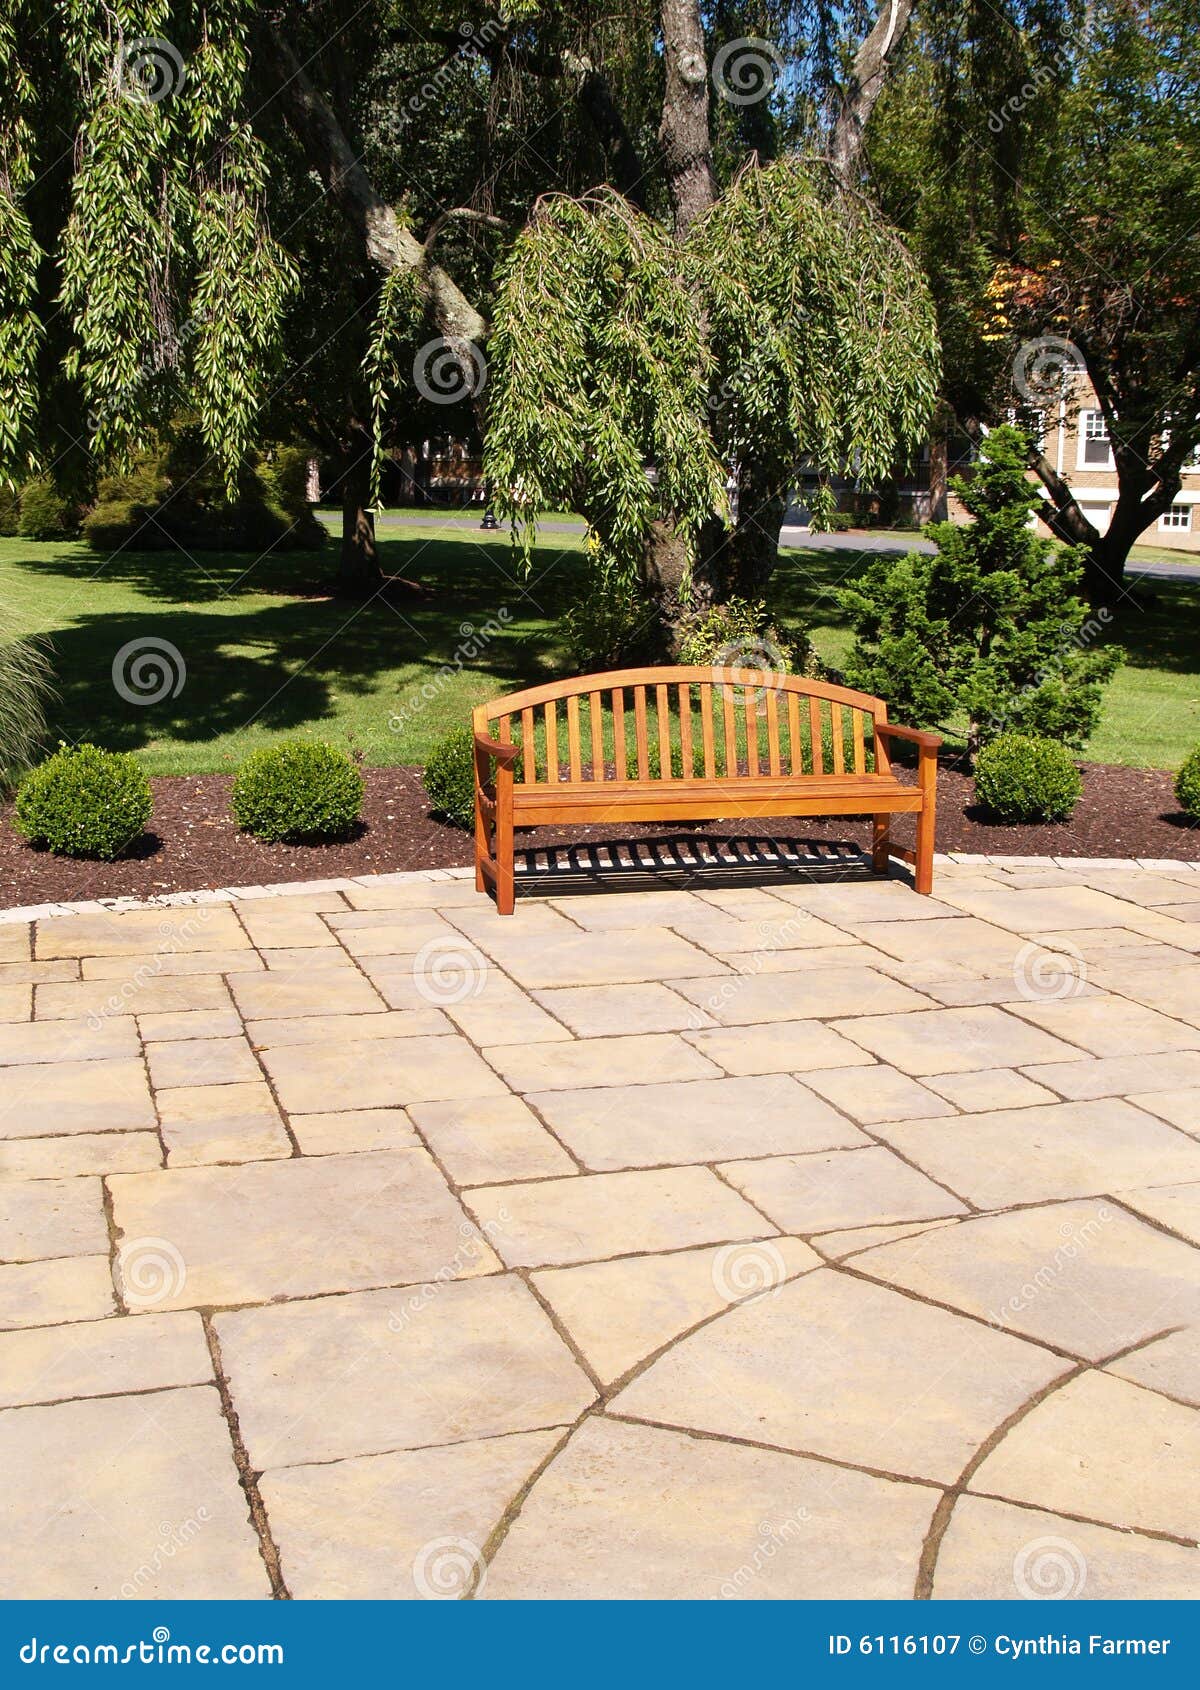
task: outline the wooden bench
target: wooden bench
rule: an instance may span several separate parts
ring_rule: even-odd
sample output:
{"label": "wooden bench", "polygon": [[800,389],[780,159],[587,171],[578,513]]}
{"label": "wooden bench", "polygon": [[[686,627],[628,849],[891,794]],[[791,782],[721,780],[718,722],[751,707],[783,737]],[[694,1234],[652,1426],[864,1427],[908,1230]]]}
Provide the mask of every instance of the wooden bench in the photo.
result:
{"label": "wooden bench", "polygon": [[[634,669],[549,683],[503,697],[474,710],[476,889],[493,893],[500,914],[514,910],[514,829],[547,825],[870,814],[874,821],[872,864],[882,874],[891,855],[913,864],[917,892],[931,892],[939,736],[888,723],[886,703],[863,693],[793,675],[739,669],[668,667]],[[919,747],[918,785],[905,784],[892,773],[888,743],[899,738]],[[890,818],[899,812],[917,815],[916,851],[891,845]]]}

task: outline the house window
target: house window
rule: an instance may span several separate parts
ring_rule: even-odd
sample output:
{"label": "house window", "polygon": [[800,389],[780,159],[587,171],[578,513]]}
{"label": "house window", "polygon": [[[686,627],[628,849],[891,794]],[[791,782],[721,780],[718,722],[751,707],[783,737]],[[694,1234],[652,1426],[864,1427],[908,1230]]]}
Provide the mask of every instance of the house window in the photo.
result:
{"label": "house window", "polygon": [[1159,518],[1159,530],[1164,531],[1190,531],[1192,524],[1192,506],[1188,504],[1177,504],[1172,506]]}
{"label": "house window", "polygon": [[1111,443],[1106,422],[1102,413],[1094,410],[1081,412],[1079,434],[1079,467],[1090,467],[1106,469],[1112,467]]}

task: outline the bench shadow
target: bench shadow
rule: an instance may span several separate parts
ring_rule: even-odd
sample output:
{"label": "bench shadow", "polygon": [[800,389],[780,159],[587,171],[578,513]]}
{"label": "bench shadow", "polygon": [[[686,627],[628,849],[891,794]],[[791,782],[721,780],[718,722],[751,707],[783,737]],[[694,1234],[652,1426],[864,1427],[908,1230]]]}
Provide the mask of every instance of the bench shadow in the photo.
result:
{"label": "bench shadow", "polygon": [[851,841],[834,839],[762,838],[752,833],[728,837],[679,833],[515,848],[514,877],[517,891],[527,896],[589,894],[616,890],[704,889],[873,879],[870,857]]}

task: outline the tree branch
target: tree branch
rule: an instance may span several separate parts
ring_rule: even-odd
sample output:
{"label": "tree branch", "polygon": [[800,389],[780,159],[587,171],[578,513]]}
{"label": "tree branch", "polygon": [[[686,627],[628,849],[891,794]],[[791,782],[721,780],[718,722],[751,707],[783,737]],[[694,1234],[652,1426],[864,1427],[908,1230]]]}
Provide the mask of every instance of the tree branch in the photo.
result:
{"label": "tree branch", "polygon": [[418,276],[438,327],[449,341],[480,342],[486,338],[489,324],[445,270],[429,261],[425,246],[402,224],[393,208],[380,196],[349,143],[331,108],[308,78],[291,44],[278,26],[267,25],[258,32],[261,61],[275,80],[277,94],[290,125],[348,225],[361,242],[367,260],[386,274],[408,269]]}
{"label": "tree branch", "polygon": [[835,171],[843,185],[850,185],[859,170],[866,127],[909,24],[915,0],[883,0],[876,22],[859,47],[842,99],[831,137],[830,152]]}

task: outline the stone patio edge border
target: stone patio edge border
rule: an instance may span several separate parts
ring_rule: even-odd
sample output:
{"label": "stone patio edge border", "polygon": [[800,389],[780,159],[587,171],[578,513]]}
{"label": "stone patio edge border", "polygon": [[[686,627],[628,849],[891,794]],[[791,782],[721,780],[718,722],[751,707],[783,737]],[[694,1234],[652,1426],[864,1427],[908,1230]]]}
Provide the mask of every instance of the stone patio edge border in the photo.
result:
{"label": "stone patio edge border", "polygon": [[[336,891],[349,887],[425,881],[435,883],[472,877],[474,870],[468,866],[459,868],[404,871],[380,874],[163,894],[147,899],[119,897],[0,909],[0,925],[31,922],[63,916],[215,904],[230,904],[248,900]],[[987,866],[1006,868],[1053,868],[1088,871],[1140,868],[1149,871],[1188,871],[1200,874],[1200,861],[1191,862],[1177,859],[1101,858],[990,855],[954,852],[935,854],[934,866]]]}

